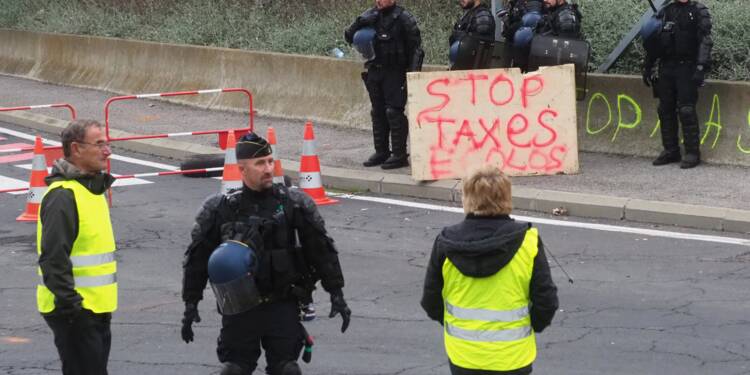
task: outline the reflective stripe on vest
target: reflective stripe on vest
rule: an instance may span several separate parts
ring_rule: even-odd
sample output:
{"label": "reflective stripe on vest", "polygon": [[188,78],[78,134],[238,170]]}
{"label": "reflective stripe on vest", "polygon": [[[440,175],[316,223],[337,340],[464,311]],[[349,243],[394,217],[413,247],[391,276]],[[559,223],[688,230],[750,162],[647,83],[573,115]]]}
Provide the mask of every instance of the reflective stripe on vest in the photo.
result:
{"label": "reflective stripe on vest", "polygon": [[[109,214],[109,208],[104,194],[97,195],[92,193],[77,181],[73,180],[53,182],[49,187],[48,192],[56,188],[64,188],[72,191],[75,199],[78,221],[78,234],[73,243],[70,255],[75,290],[83,298],[81,306],[96,313],[113,312],[117,307],[117,266],[115,256],[115,242]],[[37,301],[39,312],[46,313],[55,310],[55,297],[44,284],[41,269],[38,269],[40,283],[37,287]],[[41,254],[41,239],[44,224],[40,216],[37,231],[37,252]]]}
{"label": "reflective stripe on vest", "polygon": [[523,242],[510,262],[492,276],[475,278],[463,275],[447,257],[442,268],[444,282],[443,291],[443,298],[445,302],[444,334],[446,351],[452,363],[458,366],[469,369],[499,371],[509,371],[524,367],[532,363],[536,357],[536,346],[529,313],[529,289],[533,268],[534,259],[538,251],[538,231],[531,227],[526,233]]}

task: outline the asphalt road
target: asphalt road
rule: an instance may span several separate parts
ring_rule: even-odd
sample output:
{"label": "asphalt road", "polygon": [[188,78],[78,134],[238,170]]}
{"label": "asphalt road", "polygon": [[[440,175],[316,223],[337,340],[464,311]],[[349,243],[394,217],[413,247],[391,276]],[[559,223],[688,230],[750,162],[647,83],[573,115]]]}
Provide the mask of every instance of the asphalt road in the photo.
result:
{"label": "asphalt road", "polygon": [[[750,243],[702,236],[699,240],[565,226],[572,218],[560,223],[541,217],[545,224],[539,225],[543,239],[576,282],[570,285],[558,266],[552,263],[553,276],[559,288],[561,306],[551,327],[537,337],[539,350],[535,374],[750,374],[750,287]],[[343,198],[338,205],[320,207],[328,228],[338,245],[347,284],[345,294],[354,314],[350,328],[344,335],[339,332],[340,319],[327,319],[330,304],[324,292],[316,293],[317,319],[306,326],[316,339],[312,363],[303,365],[305,374],[449,374],[439,324],[428,320],[419,305],[425,265],[433,240],[442,227],[461,220],[462,214],[396,202],[384,203]],[[196,342],[186,345],[180,339],[179,328],[183,305],[180,299],[182,255],[188,243],[193,215],[204,197],[219,190],[218,180],[172,176],[146,179],[151,182],[114,188],[112,214],[118,246],[120,309],[114,314],[110,374],[217,374],[219,367],[214,350],[220,324],[210,289],[199,307],[204,320],[196,326]],[[34,224],[15,222],[25,204],[25,195],[1,194],[0,207],[0,374],[60,374],[59,362],[50,331],[35,309],[36,264]],[[15,165],[28,162],[0,163],[0,176],[24,180],[30,172]],[[149,172],[158,169],[121,161],[113,161],[114,173]],[[0,133],[0,144],[25,141]],[[625,226],[627,230],[650,229],[627,223],[598,223]],[[723,236],[718,233],[677,230],[673,231],[709,236]]]}

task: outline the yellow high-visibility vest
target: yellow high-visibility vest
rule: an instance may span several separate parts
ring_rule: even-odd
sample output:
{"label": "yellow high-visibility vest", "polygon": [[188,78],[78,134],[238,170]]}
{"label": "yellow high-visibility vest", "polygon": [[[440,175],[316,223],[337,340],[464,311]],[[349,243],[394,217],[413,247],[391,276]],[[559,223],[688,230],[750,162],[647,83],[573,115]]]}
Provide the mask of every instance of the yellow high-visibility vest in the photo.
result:
{"label": "yellow high-visibility vest", "polygon": [[[78,218],[78,233],[73,245],[70,256],[76,291],[83,297],[82,307],[97,313],[114,312],[117,308],[118,291],[116,279],[115,240],[110,219],[109,208],[104,194],[97,195],[92,193],[77,181],[73,180],[53,182],[49,187],[48,192],[58,187],[72,190],[76,202]],[[42,281],[42,270],[38,268],[40,281],[37,287],[37,300],[38,308],[41,313],[49,313],[55,309],[55,297]],[[37,226],[37,253],[41,254],[41,238],[43,231],[43,224],[40,217]]]}
{"label": "yellow high-visibility vest", "polygon": [[533,268],[534,260],[538,252],[538,233],[536,227],[526,231],[523,243],[509,263],[491,277],[475,278],[463,275],[447,257],[442,267],[444,283],[442,294],[445,303],[444,324],[444,340],[446,352],[452,363],[462,368],[498,371],[509,371],[524,367],[532,363],[536,357],[535,335],[531,326],[529,311],[530,300],[529,291]]}

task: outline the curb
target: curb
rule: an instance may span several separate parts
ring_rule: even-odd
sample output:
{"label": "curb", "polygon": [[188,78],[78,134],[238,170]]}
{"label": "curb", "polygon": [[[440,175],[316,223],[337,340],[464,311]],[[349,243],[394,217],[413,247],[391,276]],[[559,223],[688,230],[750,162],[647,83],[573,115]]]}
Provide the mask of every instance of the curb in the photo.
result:
{"label": "curb", "polygon": [[[563,208],[569,216],[616,220],[623,220],[672,226],[676,225],[699,229],[741,233],[750,233],[750,211],[727,208],[645,200],[592,194],[585,194],[521,187],[513,187],[513,204],[515,209],[539,212],[550,214],[555,208]],[[460,181],[446,180],[428,182],[418,182],[405,175],[330,167],[322,167],[325,187],[339,190],[371,192],[460,203],[461,199]],[[125,141],[117,146],[128,150],[173,159],[183,159],[196,154],[214,154],[222,152],[218,148],[164,139]],[[16,114],[0,113],[0,120],[20,126],[51,133],[58,133],[68,122],[29,112],[21,112]],[[299,162],[282,159],[285,175],[297,176],[299,168]],[[111,134],[117,137],[125,137],[132,134],[112,129]]]}

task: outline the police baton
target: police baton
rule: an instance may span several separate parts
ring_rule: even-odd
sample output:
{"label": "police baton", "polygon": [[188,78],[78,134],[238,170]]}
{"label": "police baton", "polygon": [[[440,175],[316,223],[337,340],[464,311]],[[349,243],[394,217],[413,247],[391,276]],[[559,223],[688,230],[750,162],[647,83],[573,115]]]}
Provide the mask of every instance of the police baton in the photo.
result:
{"label": "police baton", "polygon": [[658,11],[654,4],[652,0],[647,0],[654,13],[654,14],[658,13]]}
{"label": "police baton", "polygon": [[569,283],[573,284],[575,282],[574,281],[566,271],[564,268],[551,251],[551,249],[548,244],[544,243],[546,244],[544,246],[546,251],[552,258],[565,275],[568,279]]}

